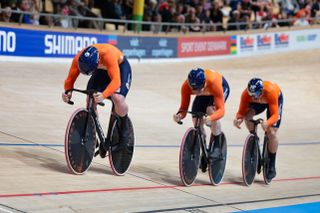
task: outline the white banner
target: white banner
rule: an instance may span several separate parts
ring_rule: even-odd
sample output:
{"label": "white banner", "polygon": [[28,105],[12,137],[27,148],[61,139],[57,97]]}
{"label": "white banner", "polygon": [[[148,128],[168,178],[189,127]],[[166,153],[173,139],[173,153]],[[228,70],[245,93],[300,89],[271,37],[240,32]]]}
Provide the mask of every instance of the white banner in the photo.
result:
{"label": "white banner", "polygon": [[288,51],[304,49],[320,48],[320,29],[309,29],[307,30],[303,30],[289,31],[279,32],[265,33],[253,34],[241,35],[237,36],[237,55],[253,55],[267,53],[273,53],[283,51]]}

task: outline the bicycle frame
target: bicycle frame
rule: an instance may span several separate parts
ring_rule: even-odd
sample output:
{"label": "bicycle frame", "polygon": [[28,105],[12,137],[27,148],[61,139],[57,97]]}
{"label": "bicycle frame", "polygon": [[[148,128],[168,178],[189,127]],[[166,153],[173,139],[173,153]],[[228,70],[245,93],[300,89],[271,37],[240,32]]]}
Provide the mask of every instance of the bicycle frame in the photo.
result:
{"label": "bicycle frame", "polygon": [[[206,160],[208,159],[208,151],[206,147],[206,142],[204,137],[202,136],[204,135],[203,131],[201,127],[201,124],[203,120],[203,116],[207,116],[206,115],[205,113],[197,113],[189,111],[184,111],[191,114],[195,116],[196,119],[194,123],[194,127],[196,130],[196,138],[195,136],[194,141],[198,136],[200,139],[200,141],[201,149],[205,156]],[[192,148],[192,154],[194,151],[194,149],[196,141],[195,141],[194,142]],[[182,124],[181,120],[179,124]]]}
{"label": "bicycle frame", "polygon": [[[96,128],[96,129],[100,143],[103,143],[104,145],[105,137],[106,139],[104,132],[98,119],[98,117],[94,107],[95,103],[94,104],[94,99],[93,94],[96,92],[93,90],[86,90],[70,89],[65,92],[66,94],[69,92],[74,91],[89,95],[88,96],[88,100],[87,109],[89,113],[92,117],[94,121]],[[67,103],[73,105],[74,103],[75,102],[70,101]],[[105,104],[103,103],[99,103],[99,105],[104,106]],[[88,122],[89,118],[88,116],[86,123]],[[86,127],[87,129],[87,124]]]}
{"label": "bicycle frame", "polygon": [[254,135],[254,139],[257,147],[258,147],[258,158],[260,162],[260,166],[263,165],[264,165],[264,160],[265,162],[264,155],[264,147],[263,149],[263,153],[261,153],[260,146],[260,139],[258,135],[257,134],[257,128],[259,124],[264,120],[260,118],[261,119],[254,120],[250,120],[254,125],[254,130],[249,132]]}

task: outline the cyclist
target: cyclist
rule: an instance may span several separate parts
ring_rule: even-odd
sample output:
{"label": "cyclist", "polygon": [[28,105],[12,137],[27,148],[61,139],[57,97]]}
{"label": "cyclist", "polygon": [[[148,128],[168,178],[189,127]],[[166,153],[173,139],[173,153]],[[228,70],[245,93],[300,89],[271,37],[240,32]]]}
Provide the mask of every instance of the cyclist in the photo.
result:
{"label": "cyclist", "polygon": [[260,114],[267,108],[267,121],[262,122],[261,125],[264,131],[266,132],[270,142],[268,146],[268,149],[270,153],[270,165],[268,173],[268,178],[273,179],[276,175],[276,170],[275,166],[276,156],[278,145],[277,131],[280,126],[281,122],[282,114],[283,96],[281,91],[278,85],[272,82],[268,81],[264,81],[259,78],[252,78],[248,83],[247,88],[242,92],[240,105],[239,109],[234,120],[234,126],[240,129],[241,124],[245,119],[245,123],[249,131],[252,131],[254,127],[253,126],[252,122],[249,122],[254,116]]}
{"label": "cyclist", "polygon": [[[219,157],[221,152],[219,146],[221,138],[221,125],[219,120],[224,116],[225,112],[225,102],[229,96],[230,90],[229,86],[227,82],[223,76],[218,72],[214,70],[210,69],[203,70],[202,68],[195,68],[190,71],[187,78],[183,83],[181,89],[181,102],[180,107],[178,113],[174,114],[173,118],[175,122],[180,122],[186,115],[186,110],[188,109],[191,95],[196,95],[192,105],[192,111],[197,112],[201,112],[206,113],[209,115],[204,122],[211,127],[211,132],[213,135],[215,143],[214,142],[213,152],[209,154],[210,159],[217,158]],[[200,167],[203,173],[207,168],[207,162],[204,155],[202,155]],[[202,123],[200,128],[203,128],[204,123]],[[192,121],[195,122],[195,119]],[[208,149],[211,150],[211,147]]]}
{"label": "cyclist", "polygon": [[[120,118],[120,124],[122,129],[120,138],[125,144],[128,140],[128,106],[125,99],[131,85],[132,74],[130,65],[123,53],[116,47],[110,44],[93,44],[80,51],[74,58],[67,77],[64,83],[64,90],[66,91],[73,88],[75,82],[80,73],[86,75],[91,75],[91,76],[87,84],[87,90],[94,90],[100,92],[94,95],[95,105],[107,98],[111,99],[114,105],[114,111]],[[64,102],[68,102],[71,98],[73,92],[69,92],[66,94],[62,92],[62,98]],[[104,144],[100,144],[100,156],[105,158],[106,152]]]}

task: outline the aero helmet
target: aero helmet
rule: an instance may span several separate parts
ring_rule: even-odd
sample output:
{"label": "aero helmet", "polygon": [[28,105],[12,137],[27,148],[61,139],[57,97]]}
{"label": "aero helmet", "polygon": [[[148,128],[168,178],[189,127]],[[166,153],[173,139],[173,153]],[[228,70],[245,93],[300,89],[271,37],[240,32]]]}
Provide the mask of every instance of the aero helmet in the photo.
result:
{"label": "aero helmet", "polygon": [[99,56],[97,48],[92,46],[89,46],[82,52],[78,60],[78,67],[81,73],[85,75],[90,75],[96,70],[98,66]]}
{"label": "aero helmet", "polygon": [[192,90],[199,90],[203,88],[205,83],[205,74],[203,69],[199,68],[194,68],[196,69],[193,69],[189,72],[187,81]]}
{"label": "aero helmet", "polygon": [[262,94],[263,88],[263,83],[262,79],[258,78],[252,78],[248,83],[247,90],[250,96],[256,98],[260,98],[258,97]]}

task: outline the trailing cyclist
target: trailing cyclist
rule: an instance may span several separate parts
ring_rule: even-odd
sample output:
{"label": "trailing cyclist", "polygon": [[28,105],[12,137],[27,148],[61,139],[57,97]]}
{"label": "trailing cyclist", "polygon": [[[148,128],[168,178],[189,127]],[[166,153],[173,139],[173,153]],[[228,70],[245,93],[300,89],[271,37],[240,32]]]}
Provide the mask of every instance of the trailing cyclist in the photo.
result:
{"label": "trailing cyclist", "polygon": [[276,175],[276,169],[275,165],[277,148],[279,143],[277,135],[277,131],[280,126],[281,122],[282,115],[283,97],[282,93],[278,85],[272,82],[268,81],[264,81],[259,78],[252,78],[248,83],[247,88],[242,92],[240,104],[239,109],[234,120],[234,126],[240,129],[240,126],[244,119],[249,132],[250,132],[254,129],[253,123],[249,121],[256,115],[260,114],[267,108],[267,121],[263,121],[261,125],[264,131],[266,132],[270,142],[268,148],[270,155],[270,164],[268,174],[268,179],[273,179]]}

